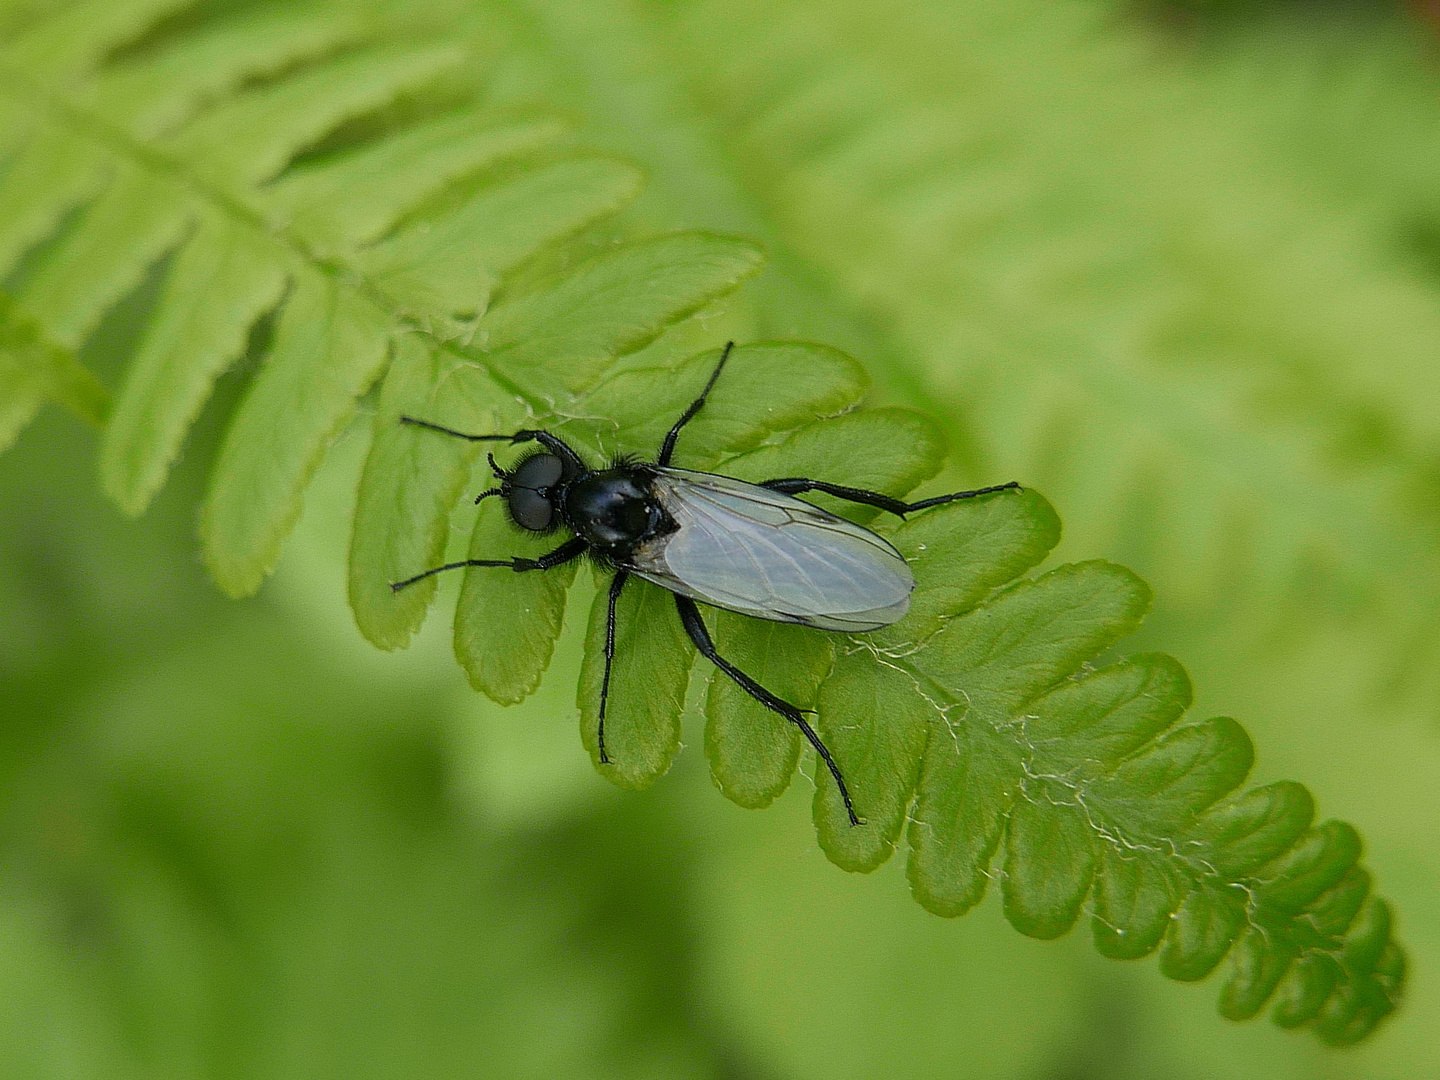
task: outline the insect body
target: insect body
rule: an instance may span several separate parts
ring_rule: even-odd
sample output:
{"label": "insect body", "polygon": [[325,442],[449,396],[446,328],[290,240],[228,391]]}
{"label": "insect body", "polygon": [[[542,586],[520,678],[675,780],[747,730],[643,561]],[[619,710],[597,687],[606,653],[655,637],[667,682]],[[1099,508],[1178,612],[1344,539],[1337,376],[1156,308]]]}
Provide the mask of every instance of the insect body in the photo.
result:
{"label": "insect body", "polygon": [[669,464],[681,429],[700,411],[729,358],[733,343],[727,344],[704,390],[668,432],[654,463],[621,459],[605,470],[591,470],[565,442],[547,431],[524,430],[508,435],[472,435],[406,416],[401,421],[468,440],[539,444],[541,448],[508,472],[489,459],[500,484],[476,498],[502,497],[516,526],[540,534],[564,526],[573,536],[539,558],[469,559],[437,567],[391,585],[397,591],[441,571],[465,567],[507,567],[517,572],[544,571],[588,553],[615,571],[609,588],[604,672],[599,707],[598,745],[601,763],[607,763],[604,722],[615,643],[616,604],[632,574],[674,593],[681,622],[697,649],[756,700],[797,726],[832,773],[852,824],[860,824],[841,770],[800,709],[780,699],[718,654],[695,601],[760,618],[840,632],[867,632],[893,623],[905,615],[915,580],[905,559],[882,536],[794,497],[815,490],[899,515],[1019,486],[1011,483],[909,503],[879,493],[800,477],[780,478],[754,484],[720,475],[674,468]]}

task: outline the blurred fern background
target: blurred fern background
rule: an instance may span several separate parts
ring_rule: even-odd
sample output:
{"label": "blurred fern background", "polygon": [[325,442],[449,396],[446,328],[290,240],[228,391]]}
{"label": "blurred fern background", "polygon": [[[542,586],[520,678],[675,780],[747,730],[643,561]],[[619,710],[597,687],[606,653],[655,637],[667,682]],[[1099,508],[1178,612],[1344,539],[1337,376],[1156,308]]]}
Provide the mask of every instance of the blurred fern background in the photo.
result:
{"label": "blurred fern background", "polygon": [[[18,435],[0,470],[0,1076],[393,1076],[847,1078],[1440,1078],[1440,541],[1440,39],[1424,13],[1375,4],[1141,6],[1097,0],[973,0],[880,5],[859,0],[563,0],[292,4],[150,2],[105,62],[138,62],[209,28],[288,19],[294,45],[226,92],[248,93],[346,61],[365,41],[393,50],[382,90],[360,86],[349,114],[315,119],[301,166],[382,133],[470,109],[561,118],[574,145],[641,166],[648,182],[628,209],[576,239],[562,260],[642,231],[701,228],[762,240],[767,271],[691,322],[749,339],[809,337],[853,352],[876,378],[871,400],[926,409],[949,438],[951,485],[1019,479],[1045,493],[1066,522],[1060,559],[1108,557],[1136,568],[1156,589],[1156,611],[1139,637],[1187,662],[1204,710],[1240,716],[1256,739],[1258,781],[1295,776],[1367,838],[1367,858],[1397,910],[1413,967],[1406,1004],[1365,1044],[1340,1052],[1265,1024],[1234,1025],[1214,1014],[1214,994],[1097,957],[1080,932],[1047,944],[1015,935],[992,900],[962,920],[938,920],[909,901],[896,865],[868,877],[840,874],[813,846],[804,781],[760,815],[720,800],[707,778],[693,706],[674,775],[646,793],[618,792],[595,776],[575,739],[574,692],[585,620],[572,612],[540,693],[506,710],[469,690],[436,617],[405,653],[380,653],[361,640],[346,604],[346,546],[366,445],[345,423],[273,575],[253,601],[226,600],[204,574],[194,524],[230,418],[282,324],[232,336],[242,361],[220,379],[171,478],[142,518],[124,518],[94,480],[98,445],[109,494],[134,510],[159,486],[118,447],[53,407],[19,430],[45,397],[98,416],[146,338],[160,277],[97,284],[102,319],[74,318],[68,345],[99,378],[30,386],[0,363],[0,433]],[[30,236],[0,295],[40,308],[70,219]],[[0,2],[0,37],[102,11],[51,0]],[[64,69],[67,37],[52,33],[45,53],[6,61]],[[481,297],[444,295],[458,336]],[[396,276],[395,293],[429,303],[435,282]],[[253,289],[254,313],[274,308],[280,285]],[[21,124],[13,78],[0,124]],[[6,358],[32,346],[12,320]],[[154,259],[180,232],[152,227]]]}

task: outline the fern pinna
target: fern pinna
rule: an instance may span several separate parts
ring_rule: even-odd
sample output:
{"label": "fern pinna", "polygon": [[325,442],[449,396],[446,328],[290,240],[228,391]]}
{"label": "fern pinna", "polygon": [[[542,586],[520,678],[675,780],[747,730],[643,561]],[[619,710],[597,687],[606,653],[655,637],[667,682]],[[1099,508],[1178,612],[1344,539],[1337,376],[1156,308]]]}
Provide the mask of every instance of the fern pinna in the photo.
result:
{"label": "fern pinna", "polygon": [[[262,337],[265,353],[216,459],[200,527],[207,563],[220,586],[237,597],[254,592],[272,567],[326,449],[378,384],[352,539],[349,595],[361,632],[382,649],[406,645],[434,596],[433,580],[394,595],[387,584],[443,559],[475,452],[398,423],[404,413],[479,432],[546,424],[593,458],[648,449],[713,368],[716,332],[699,318],[761,267],[756,245],[700,232],[612,240],[586,229],[620,211],[642,185],[636,167],[571,144],[563,117],[486,108],[482,58],[444,35],[403,34],[366,8],[280,9],[194,18],[186,0],[94,0],[82,4],[0,4],[0,442],[8,443],[47,399],[103,427],[99,461],[104,489],[128,513],[145,509],[218,377]],[[920,581],[909,616],[884,632],[849,638],[710,612],[721,651],[790,700],[814,710],[868,825],[851,828],[832,780],[817,771],[814,816],[822,848],[839,867],[872,871],[905,839],[916,900],[942,916],[969,911],[997,876],[1008,918],[1023,934],[1054,938],[1087,911],[1098,950],[1116,958],[1159,952],[1163,972],[1199,980],[1230,956],[1221,1011],[1245,1019],[1270,1004],[1277,1024],[1310,1025],[1329,1043],[1355,1042],[1397,1005],[1405,963],[1347,824],[1315,821],[1311,796],[1296,783],[1244,789],[1252,746],[1233,719],[1186,720],[1190,688],[1180,664],[1160,654],[1097,660],[1141,622],[1147,587],[1124,568],[1094,561],[1033,573],[1060,536],[1055,511],[1029,490],[935,509],[888,531]],[[677,464],[739,476],[814,475],[903,496],[938,471],[941,441],[925,417],[899,409],[861,408],[866,374],[851,358],[820,345],[779,342],[736,348],[731,376],[688,432]],[[655,782],[675,757],[693,650],[663,592],[637,582],[623,600],[605,776],[630,788]],[[519,702],[538,686],[560,628],[573,568],[541,576],[469,571],[455,613],[455,650],[473,685],[500,702]],[[738,804],[764,807],[788,786],[802,755],[797,732],[719,679],[706,694],[706,750],[717,785]],[[152,273],[158,292],[114,400],[76,357],[105,314]],[[474,557],[534,554],[493,501],[479,510],[469,543]],[[579,693],[583,737],[593,754],[604,599],[593,609]]]}

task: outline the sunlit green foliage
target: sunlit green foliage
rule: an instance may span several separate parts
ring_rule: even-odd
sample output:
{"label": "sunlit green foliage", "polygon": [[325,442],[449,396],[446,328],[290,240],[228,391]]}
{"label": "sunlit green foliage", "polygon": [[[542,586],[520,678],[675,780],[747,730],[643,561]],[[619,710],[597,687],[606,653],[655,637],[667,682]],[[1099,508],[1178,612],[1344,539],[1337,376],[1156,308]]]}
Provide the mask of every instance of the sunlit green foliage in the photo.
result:
{"label": "sunlit green foliage", "polygon": [[[406,645],[423,620],[434,582],[394,595],[387,584],[444,558],[457,499],[483,471],[471,446],[397,424],[406,412],[478,432],[555,425],[596,461],[615,451],[649,451],[709,370],[725,318],[746,325],[723,301],[760,266],[756,245],[705,231],[653,236],[653,221],[755,232],[732,205],[702,196],[692,218],[656,208],[692,182],[684,166],[705,154],[666,133],[663,104],[684,78],[723,120],[735,159],[770,163],[749,181],[793,246],[898,323],[892,350],[916,352],[931,369],[925,395],[999,467],[1091,509],[1076,555],[1133,492],[1207,518],[1195,542],[1222,550],[1237,462],[1265,454],[1270,436],[1263,407],[1206,428],[1208,401],[1257,399],[1313,376],[1307,349],[1343,356],[1356,340],[1405,355],[1433,318],[1430,297],[1377,285],[1357,336],[1303,326],[1289,357],[1236,393],[1198,366],[1257,352],[1238,301],[1284,307],[1306,283],[1229,279],[1243,246],[1165,231],[1171,208],[1115,149],[1150,119],[1125,78],[1083,103],[1112,126],[1078,123],[1057,93],[1016,141],[1014,98],[1080,82],[1101,87],[1114,70],[1066,47],[1089,23],[1072,11],[1052,23],[977,7],[1040,59],[1016,86],[999,70],[973,94],[994,132],[957,125],[860,62],[835,83],[809,60],[814,25],[737,5],[609,12],[601,28],[579,7],[479,18],[421,4],[397,22],[380,6],[191,13],[173,2],[9,6],[0,98],[1,441],[8,442],[47,397],[99,422],[104,394],[75,357],[115,301],[144,287],[156,292],[105,425],[99,463],[108,494],[133,513],[152,499],[217,378],[248,351],[265,357],[218,450],[201,521],[208,566],[229,593],[253,593],[276,561],[323,455],[368,394],[375,405],[351,548],[350,599],[363,634],[384,649]],[[818,714],[869,824],[851,830],[822,771],[814,813],[825,853],[848,869],[874,870],[905,834],[915,897],[941,915],[968,911],[997,874],[1011,924],[1036,938],[1064,934],[1088,902],[1097,947],[1108,957],[1160,953],[1166,975],[1193,980],[1233,956],[1221,1010],[1242,1019],[1275,999],[1277,1023],[1313,1023],[1327,1042],[1353,1042],[1394,1006],[1404,966],[1348,825],[1313,824],[1310,795],[1291,783],[1241,790],[1253,752],[1233,720],[1183,722],[1189,682],[1172,659],[1099,655],[1139,625],[1149,593],[1129,571],[1091,561],[1027,577],[1060,539],[1054,511],[1031,492],[923,514],[892,532],[921,578],[912,616],[887,632],[853,642],[719,615],[712,620],[721,649]],[[731,376],[682,441],[680,462],[751,478],[807,472],[903,494],[936,474],[943,446],[933,423],[904,409],[859,409],[865,375],[848,356],[817,345],[761,344],[738,349]],[[637,583],[625,599],[606,776],[645,787],[671,766],[693,656],[664,593]],[[473,686],[507,704],[533,693],[561,635],[568,577],[474,572],[462,584],[454,644]],[[1256,511],[1259,572],[1283,580],[1327,514],[1360,536],[1344,547],[1382,622],[1429,593],[1432,554],[1419,548],[1364,564],[1394,539],[1372,521],[1368,480],[1340,499],[1301,464],[1274,482],[1301,492]],[[765,806],[783,792],[800,759],[796,735],[717,679],[706,696],[706,751],[719,787],[742,806]],[[835,18],[827,65],[862,41],[873,65],[921,40],[992,43],[934,10],[903,24],[857,8]],[[753,338],[825,333],[825,308],[791,278],[753,300]],[[1050,167],[1133,231],[1094,238],[1026,179]],[[490,502],[468,541],[475,555],[530,554]],[[599,605],[578,680],[582,736],[594,756]],[[566,142],[567,120],[518,96],[560,103],[577,88],[600,154]],[[1023,151],[1071,121],[1084,136],[1074,162],[1033,160]],[[609,150],[660,161],[658,192],[628,218],[613,217],[640,192],[640,171]],[[665,48],[736,61],[683,76],[658,58]],[[1423,463],[1431,421],[1418,409],[1395,441]],[[1317,416],[1357,410],[1321,380]],[[1145,282],[1117,316],[1107,305],[1115,283]],[[939,254],[958,235],[972,245],[964,266]],[[633,86],[606,66],[639,55]],[[1412,322],[1385,337],[1397,296]],[[939,70],[925,71],[935,94],[959,93]],[[1189,571],[1218,576],[1220,558]]]}

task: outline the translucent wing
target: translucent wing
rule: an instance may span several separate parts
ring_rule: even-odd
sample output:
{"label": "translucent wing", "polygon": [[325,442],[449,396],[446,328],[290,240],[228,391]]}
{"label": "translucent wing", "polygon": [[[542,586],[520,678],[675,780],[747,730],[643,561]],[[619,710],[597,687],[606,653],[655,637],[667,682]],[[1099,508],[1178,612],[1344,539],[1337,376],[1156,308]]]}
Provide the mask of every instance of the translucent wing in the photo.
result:
{"label": "translucent wing", "polygon": [[724,476],[661,467],[652,486],[654,494],[679,527],[676,532],[636,549],[629,566],[636,574],[667,589],[715,606],[774,621],[793,622],[833,631],[867,631],[894,623],[907,612],[914,579],[907,562],[887,541],[866,529],[793,497]]}

